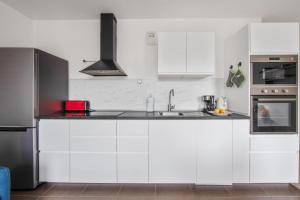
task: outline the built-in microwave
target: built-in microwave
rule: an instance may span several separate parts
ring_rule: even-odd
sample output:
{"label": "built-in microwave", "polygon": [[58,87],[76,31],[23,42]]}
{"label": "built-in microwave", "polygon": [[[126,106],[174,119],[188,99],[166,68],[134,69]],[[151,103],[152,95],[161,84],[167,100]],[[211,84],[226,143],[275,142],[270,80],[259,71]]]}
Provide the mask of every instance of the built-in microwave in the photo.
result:
{"label": "built-in microwave", "polygon": [[270,85],[285,85],[297,86],[297,71],[298,55],[285,55],[275,56],[257,55],[253,55],[250,57],[251,65],[251,82],[252,86],[256,86],[263,85],[267,86]]}

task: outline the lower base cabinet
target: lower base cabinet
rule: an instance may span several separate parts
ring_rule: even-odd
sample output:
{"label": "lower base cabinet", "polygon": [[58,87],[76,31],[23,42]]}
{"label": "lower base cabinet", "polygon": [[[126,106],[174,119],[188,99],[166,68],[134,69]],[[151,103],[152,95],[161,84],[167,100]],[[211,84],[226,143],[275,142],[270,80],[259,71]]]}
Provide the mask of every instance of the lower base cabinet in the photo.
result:
{"label": "lower base cabinet", "polygon": [[116,168],[116,153],[70,153],[70,176],[71,182],[90,183],[117,183]]}
{"label": "lower base cabinet", "polygon": [[291,153],[287,152],[275,153],[265,153],[250,153],[250,182],[253,183],[298,183],[298,159],[299,155],[295,152]]}
{"label": "lower base cabinet", "polygon": [[144,153],[118,153],[118,174],[118,182],[121,183],[148,183],[148,154]]}
{"label": "lower base cabinet", "polygon": [[196,173],[196,139],[195,132],[194,133],[196,121],[188,120],[153,120],[149,122],[149,182],[154,183],[195,183]]}
{"label": "lower base cabinet", "polygon": [[232,150],[233,152],[232,143],[232,120],[202,120],[197,123],[196,136],[197,134],[197,175],[196,184],[226,185],[232,185]]}
{"label": "lower base cabinet", "polygon": [[70,181],[69,176],[69,152],[40,152],[39,155],[39,180],[42,182],[68,182]]}

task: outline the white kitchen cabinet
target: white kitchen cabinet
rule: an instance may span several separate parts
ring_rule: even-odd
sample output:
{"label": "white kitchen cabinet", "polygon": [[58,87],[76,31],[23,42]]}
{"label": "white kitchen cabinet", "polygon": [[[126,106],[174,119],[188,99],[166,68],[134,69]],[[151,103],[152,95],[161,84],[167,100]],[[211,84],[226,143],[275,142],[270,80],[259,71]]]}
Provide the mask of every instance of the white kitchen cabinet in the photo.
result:
{"label": "white kitchen cabinet", "polygon": [[117,150],[116,137],[116,120],[70,120],[70,178],[72,182],[97,183],[113,183],[117,182],[117,170],[116,166],[117,162],[116,154]]}
{"label": "white kitchen cabinet", "polygon": [[39,125],[39,177],[40,181],[51,182],[69,182],[69,120],[40,120]]}
{"label": "white kitchen cabinet", "polygon": [[298,183],[298,172],[299,154],[296,152],[251,152],[250,157],[250,182],[253,183]]}
{"label": "white kitchen cabinet", "polygon": [[148,157],[148,120],[119,120],[117,123],[117,159],[118,181],[120,183],[148,183],[148,164],[149,166]]}
{"label": "white kitchen cabinet", "polygon": [[70,181],[69,176],[69,152],[40,152],[39,155],[39,181],[44,182],[68,182]]}
{"label": "white kitchen cabinet", "polygon": [[299,148],[299,139],[298,135],[252,135],[250,139],[250,183],[285,183],[298,182]]}
{"label": "white kitchen cabinet", "polygon": [[201,120],[197,122],[197,175],[196,184],[228,185],[232,185],[232,120]]}
{"label": "white kitchen cabinet", "polygon": [[298,54],[299,50],[299,27],[298,23],[252,23],[250,26],[250,52],[252,55],[259,54],[265,54],[269,55],[276,54]]}
{"label": "white kitchen cabinet", "polygon": [[39,150],[42,151],[68,151],[69,149],[69,121],[67,120],[40,120],[39,125]]}
{"label": "white kitchen cabinet", "polygon": [[162,73],[185,73],[186,71],[186,32],[162,32],[158,34],[158,70],[159,74]]}
{"label": "white kitchen cabinet", "polygon": [[118,183],[148,183],[148,153],[118,153]]}
{"label": "white kitchen cabinet", "polygon": [[104,137],[116,137],[116,120],[70,120],[70,135],[73,136],[82,136],[89,137],[87,136]]}
{"label": "white kitchen cabinet", "polygon": [[249,183],[249,159],[250,146],[249,148],[250,140],[250,120],[233,120],[233,132],[232,130],[233,138],[233,183]]}
{"label": "white kitchen cabinet", "polygon": [[149,182],[154,183],[194,183],[196,176],[196,154],[195,125],[199,121],[187,120],[150,120],[149,123]]}
{"label": "white kitchen cabinet", "polygon": [[212,32],[162,32],[158,34],[158,72],[159,76],[184,76],[188,77],[199,76],[206,76],[213,75],[214,71],[215,63],[215,34]]}
{"label": "white kitchen cabinet", "polygon": [[190,73],[196,73],[211,74],[211,76],[214,72],[215,64],[215,34],[212,32],[188,32],[187,35],[187,72]]}
{"label": "white kitchen cabinet", "polygon": [[90,183],[117,183],[116,157],[116,153],[92,153],[88,152],[88,153],[84,152],[80,153],[75,152],[71,152],[70,157],[70,176],[71,182]]}

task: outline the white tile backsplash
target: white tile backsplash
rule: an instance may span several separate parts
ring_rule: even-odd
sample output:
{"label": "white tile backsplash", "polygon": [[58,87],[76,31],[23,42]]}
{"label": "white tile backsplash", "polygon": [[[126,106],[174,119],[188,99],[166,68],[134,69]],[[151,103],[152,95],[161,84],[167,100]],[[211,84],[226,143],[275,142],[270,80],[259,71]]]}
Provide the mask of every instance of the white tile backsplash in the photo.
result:
{"label": "white tile backsplash", "polygon": [[207,95],[215,95],[219,96],[223,95],[223,88],[224,80],[210,77],[209,78],[199,79],[167,79],[163,80],[155,79],[143,79],[141,84],[137,83],[139,79],[96,79],[92,80],[70,79],[70,99],[81,99],[90,100],[92,109],[107,110],[146,110],[146,99],[151,93],[155,99],[155,110],[166,110],[168,102],[168,94],[170,89],[175,89],[175,95],[172,99],[172,103],[176,105],[176,110],[200,110],[203,106],[200,96]]}

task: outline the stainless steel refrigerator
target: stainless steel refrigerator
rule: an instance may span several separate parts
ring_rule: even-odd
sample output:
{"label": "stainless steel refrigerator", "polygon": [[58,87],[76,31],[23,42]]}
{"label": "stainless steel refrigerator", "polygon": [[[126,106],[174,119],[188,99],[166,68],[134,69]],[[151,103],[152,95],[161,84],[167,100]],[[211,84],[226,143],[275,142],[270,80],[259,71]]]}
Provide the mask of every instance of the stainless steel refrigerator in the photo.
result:
{"label": "stainless steel refrigerator", "polygon": [[68,100],[68,63],[67,61],[37,49],[29,48],[0,48],[0,166],[7,166],[11,171],[11,179],[12,189],[34,189],[38,184],[38,129],[37,120],[39,116],[63,111],[63,101]]}

